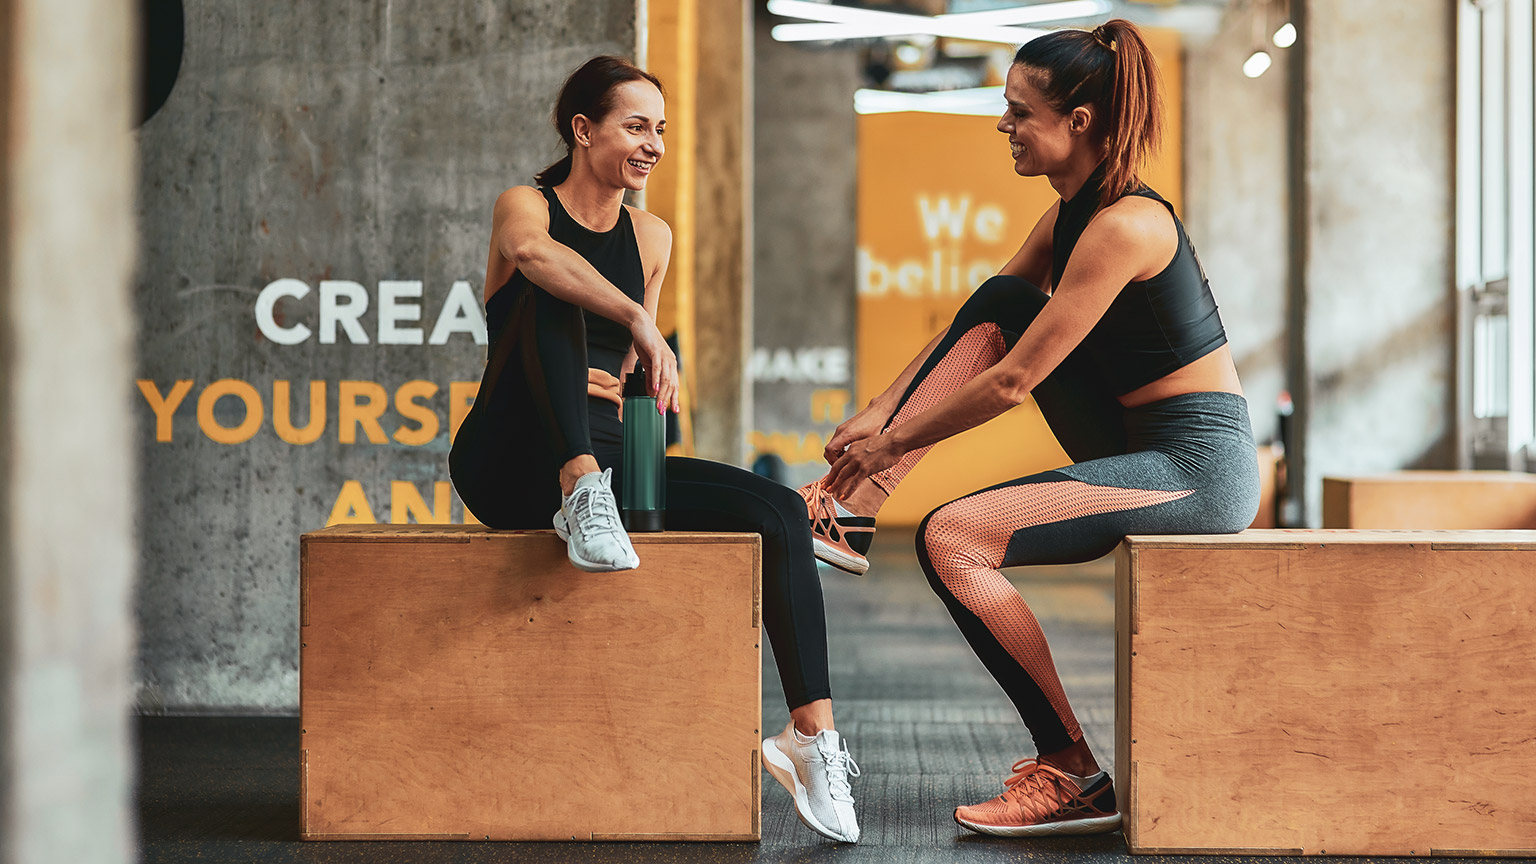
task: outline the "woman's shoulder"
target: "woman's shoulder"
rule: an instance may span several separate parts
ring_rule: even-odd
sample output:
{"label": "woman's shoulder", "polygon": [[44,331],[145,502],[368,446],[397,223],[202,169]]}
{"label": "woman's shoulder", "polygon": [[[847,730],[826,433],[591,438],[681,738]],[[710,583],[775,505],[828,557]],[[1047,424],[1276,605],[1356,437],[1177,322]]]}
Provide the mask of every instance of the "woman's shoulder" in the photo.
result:
{"label": "woman's shoulder", "polygon": [[636,233],[637,241],[643,244],[647,242],[670,244],[672,239],[672,233],[668,224],[658,216],[647,211],[625,204],[625,210],[629,214]]}
{"label": "woman's shoulder", "polygon": [[499,212],[504,210],[519,209],[531,206],[535,206],[547,209],[547,202],[543,190],[539,187],[527,185],[519,185],[507,189],[498,196],[495,203],[495,210]]}

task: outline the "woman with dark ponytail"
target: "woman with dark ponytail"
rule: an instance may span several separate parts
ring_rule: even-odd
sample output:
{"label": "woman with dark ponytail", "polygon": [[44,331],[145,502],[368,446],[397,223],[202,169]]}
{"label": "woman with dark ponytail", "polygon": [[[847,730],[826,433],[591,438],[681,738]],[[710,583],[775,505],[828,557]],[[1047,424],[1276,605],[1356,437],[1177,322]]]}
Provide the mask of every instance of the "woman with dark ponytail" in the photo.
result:
{"label": "woman with dark ponytail", "polygon": [[[671,250],[671,231],[659,217],[623,204],[624,192],[641,190],[663,154],[664,99],[659,79],[621,58],[604,56],[589,60],[569,77],[558,98],[553,117],[567,154],[535,177],[537,187],[517,186],[502,193],[495,204],[484,291],[490,346],[481,388],[452,445],[449,473],[467,509],[487,527],[515,529],[553,528],[567,543],[569,560],[580,570],[626,570],[640,563],[620,521],[613,475],[622,460],[620,377],[633,374],[639,360],[661,411],[677,410],[677,363],[653,321]],[[859,771],[833,724],[823,599],[803,503],[793,490],[740,468],[697,459],[666,458],[666,527],[677,530],[750,532],[761,535],[762,613],[792,719],[783,732],[762,742],[761,759],[792,796],[801,822],[831,839],[855,843],[859,834],[849,782]],[[678,741],[635,742],[663,764],[669,753],[688,746],[684,724]]]}
{"label": "woman with dark ponytail", "polygon": [[828,476],[804,488],[819,558],[862,573],[875,515],[889,494],[933,444],[999,415],[1032,394],[1073,465],[994,485],[941,506],[924,518],[916,539],[918,558],[932,586],[986,667],[1012,699],[1035,742],[1037,755],[1017,762],[1001,796],[954,811],[958,823],[977,832],[1014,836],[1111,831],[1120,824],[1111,778],[1097,764],[1068,703],[1042,630],[1018,591],[1001,574],[1003,567],[1087,561],[1109,553],[1126,534],[1231,533],[1250,525],[1258,507],[1258,473],[1249,415],[1214,299],[1193,246],[1169,203],[1141,182],[1140,172],[1158,144],[1163,118],[1157,65],[1135,25],[1115,19],[1091,31],[1061,30],[1035,39],[1018,50],[1006,80],[1007,107],[996,128],[1008,137],[1016,174],[1046,177],[1060,196],[999,274],[978,287],[953,320],[866,409],[840,426],[827,446]]}

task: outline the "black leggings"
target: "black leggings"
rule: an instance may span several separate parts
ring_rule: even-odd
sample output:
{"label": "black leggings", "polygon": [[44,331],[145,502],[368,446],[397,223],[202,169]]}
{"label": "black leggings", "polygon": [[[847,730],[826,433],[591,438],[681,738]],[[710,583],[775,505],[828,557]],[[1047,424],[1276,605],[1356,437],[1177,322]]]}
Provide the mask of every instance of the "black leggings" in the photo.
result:
{"label": "black leggings", "polygon": [[[1249,525],[1258,507],[1258,468],[1245,399],[1225,391],[1189,393],[1130,409],[1122,407],[1084,350],[1079,347],[1032,392],[1048,424],[1075,464],[1000,483],[943,505],[924,518],[916,538],[918,558],[931,585],[984,665],[1014,702],[1041,753],[1055,753],[1082,739],[1082,732],[1068,704],[1043,632],[1024,600],[999,571],[1012,566],[1082,562],[1107,554],[1128,534],[1232,533]],[[905,393],[889,425],[898,425],[938,402],[981,371],[999,361],[1039,313],[1050,297],[1020,278],[994,276],[973,293]],[[916,451],[873,479],[886,490],[893,489],[923,454]]]}
{"label": "black leggings", "polygon": [[[516,300],[497,339],[517,339],[493,392],[481,392],[459,430],[450,453],[450,475],[464,505],[486,526],[502,529],[547,529],[562,501],[557,472],[569,459],[591,453],[602,468],[613,468],[617,496],[622,457],[616,415],[611,403],[587,397],[588,358],[583,310],[530,285]],[[830,696],[824,606],[805,503],[795,491],[753,473],[726,464],[680,457],[667,457],[666,527],[679,530],[757,533],[762,537],[763,619],[790,709]]]}

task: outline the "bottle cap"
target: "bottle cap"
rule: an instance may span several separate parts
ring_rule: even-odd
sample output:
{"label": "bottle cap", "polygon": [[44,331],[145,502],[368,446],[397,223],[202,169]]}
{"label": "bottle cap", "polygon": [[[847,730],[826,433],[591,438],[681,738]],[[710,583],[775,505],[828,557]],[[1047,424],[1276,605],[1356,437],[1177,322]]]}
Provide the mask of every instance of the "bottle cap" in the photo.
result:
{"label": "bottle cap", "polygon": [[626,399],[633,398],[651,398],[646,371],[642,364],[637,363],[633,370],[626,379],[623,388],[622,397]]}

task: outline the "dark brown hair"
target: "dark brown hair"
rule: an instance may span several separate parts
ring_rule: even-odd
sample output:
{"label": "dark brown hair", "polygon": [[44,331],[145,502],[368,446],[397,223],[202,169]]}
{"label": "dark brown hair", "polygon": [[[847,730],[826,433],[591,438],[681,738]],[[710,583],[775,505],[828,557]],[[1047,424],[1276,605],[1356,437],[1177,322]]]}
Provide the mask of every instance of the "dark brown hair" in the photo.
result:
{"label": "dark brown hair", "polygon": [[1106,161],[1100,206],[1105,206],[1140,185],[1140,173],[1160,145],[1164,121],[1160,77],[1156,62],[1136,26],[1122,19],[1113,19],[1092,30],[1059,30],[1023,44],[1013,60],[1032,71],[1032,81],[1055,112],[1064,114],[1082,105],[1091,105],[1095,118],[1095,134],[1103,135]]}
{"label": "dark brown hair", "polygon": [[562,87],[552,114],[552,119],[565,147],[566,155],[534,176],[534,182],[541,187],[555,186],[567,179],[573,165],[574,135],[572,123],[578,114],[587,116],[594,123],[601,121],[614,105],[613,89],[619,85],[631,81],[648,81],[665,95],[661,81],[653,74],[639,68],[625,58],[601,54],[587,61],[569,76]]}

